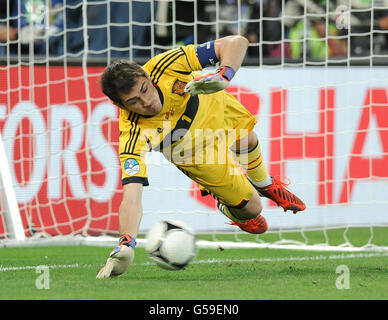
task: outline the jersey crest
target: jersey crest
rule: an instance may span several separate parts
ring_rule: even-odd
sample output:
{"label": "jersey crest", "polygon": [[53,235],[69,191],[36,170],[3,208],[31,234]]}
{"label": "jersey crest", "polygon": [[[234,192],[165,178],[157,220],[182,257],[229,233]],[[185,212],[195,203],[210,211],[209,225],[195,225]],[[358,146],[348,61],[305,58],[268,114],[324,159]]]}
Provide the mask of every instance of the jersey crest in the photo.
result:
{"label": "jersey crest", "polygon": [[172,93],[179,94],[177,95],[184,96],[185,92],[184,90],[187,83],[179,80],[176,80],[172,87]]}

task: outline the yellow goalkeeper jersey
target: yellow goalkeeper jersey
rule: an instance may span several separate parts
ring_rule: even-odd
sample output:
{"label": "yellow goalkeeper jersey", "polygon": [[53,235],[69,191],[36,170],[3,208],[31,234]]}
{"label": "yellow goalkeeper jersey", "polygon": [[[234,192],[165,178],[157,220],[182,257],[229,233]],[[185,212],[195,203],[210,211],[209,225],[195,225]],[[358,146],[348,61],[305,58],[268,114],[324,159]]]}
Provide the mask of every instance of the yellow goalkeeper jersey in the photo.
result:
{"label": "yellow goalkeeper jersey", "polygon": [[[170,154],[178,152],[179,161],[183,160],[179,156],[182,151],[180,145],[186,137],[193,137],[207,130],[216,131],[220,129],[236,128],[240,125],[251,130],[256,122],[254,117],[232,96],[224,90],[213,94],[193,96],[184,92],[185,85],[197,75],[194,71],[201,71],[202,67],[197,57],[194,45],[188,45],[162,53],[149,60],[142,68],[149,74],[154,85],[157,89],[162,105],[161,112],[154,116],[144,116],[125,110],[120,109],[119,130],[120,128],[119,152],[122,169],[122,184],[136,182],[148,186],[147,172],[145,160],[145,153],[152,151],[161,151],[173,163],[180,167],[187,160],[187,156],[182,162],[178,163]],[[246,116],[247,121],[241,120],[241,115]],[[194,154],[188,157],[193,158]]]}

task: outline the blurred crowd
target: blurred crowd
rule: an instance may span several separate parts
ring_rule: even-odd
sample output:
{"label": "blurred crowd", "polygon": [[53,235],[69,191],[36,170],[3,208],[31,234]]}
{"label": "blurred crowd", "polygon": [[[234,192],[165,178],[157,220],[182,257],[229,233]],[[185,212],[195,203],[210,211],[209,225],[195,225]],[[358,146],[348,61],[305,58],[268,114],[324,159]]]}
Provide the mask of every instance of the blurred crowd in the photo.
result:
{"label": "blurred crowd", "polygon": [[147,57],[175,46],[193,43],[201,43],[220,37],[233,34],[241,34],[249,39],[248,57],[304,59],[321,59],[381,55],[388,54],[388,0],[192,0],[150,0],[146,1],[98,0],[0,0],[0,56],[31,54],[58,57],[64,56],[81,57],[87,48],[88,56],[103,57],[120,57],[132,59],[136,57]]}

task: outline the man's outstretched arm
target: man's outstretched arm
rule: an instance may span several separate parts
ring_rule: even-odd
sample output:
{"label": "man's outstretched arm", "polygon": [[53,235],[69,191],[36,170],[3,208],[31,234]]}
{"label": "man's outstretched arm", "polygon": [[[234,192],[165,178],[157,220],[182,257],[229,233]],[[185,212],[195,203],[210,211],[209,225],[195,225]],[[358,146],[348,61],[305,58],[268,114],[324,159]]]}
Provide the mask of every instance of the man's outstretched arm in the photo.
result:
{"label": "man's outstretched arm", "polygon": [[142,218],[142,197],[143,185],[139,183],[130,183],[123,186],[123,199],[120,206],[119,211],[119,229],[120,235],[128,234],[135,238],[137,237],[138,231],[139,226]]}
{"label": "man's outstretched arm", "polygon": [[248,46],[248,40],[242,36],[236,35],[234,36],[230,36],[222,38],[215,40],[214,45],[215,52],[217,57],[220,62],[220,66],[228,66],[232,68],[236,72],[240,68],[246,54]]}
{"label": "man's outstretched arm", "polygon": [[197,47],[196,52],[202,66],[205,67],[209,61],[209,63],[218,61],[220,62],[220,66],[215,73],[209,73],[196,77],[186,85],[185,91],[193,95],[202,94],[210,94],[218,91],[223,90],[227,87],[237,71],[240,67],[244,59],[248,46],[248,40],[241,36],[237,35],[235,36],[230,36],[218,39],[213,42],[209,42],[203,45]]}
{"label": "man's outstretched arm", "polygon": [[120,235],[119,244],[110,254],[104,267],[99,272],[96,277],[97,279],[113,277],[125,273],[127,269],[134,259],[134,251],[136,244],[136,239],[142,216],[142,193],[143,185],[138,183],[131,183],[123,186],[123,198],[119,210],[119,227]]}

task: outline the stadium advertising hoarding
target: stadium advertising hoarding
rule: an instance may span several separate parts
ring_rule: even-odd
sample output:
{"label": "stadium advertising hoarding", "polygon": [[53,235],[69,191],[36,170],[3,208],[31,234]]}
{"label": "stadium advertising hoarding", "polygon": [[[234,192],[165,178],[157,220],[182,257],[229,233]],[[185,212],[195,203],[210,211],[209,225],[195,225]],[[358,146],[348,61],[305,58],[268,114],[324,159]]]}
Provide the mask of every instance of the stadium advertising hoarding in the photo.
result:
{"label": "stadium advertising hoarding", "polygon": [[[388,223],[388,216],[385,212],[388,189],[388,103],[386,67],[329,67],[292,67],[277,69],[242,68],[236,75],[229,90],[259,119],[255,129],[260,139],[264,159],[271,174],[287,177],[292,183],[290,188],[306,202],[307,210],[296,215],[283,213],[266,199],[264,213],[271,229],[292,229],[360,225],[379,225]],[[118,139],[118,109],[105,98],[99,88],[98,79],[103,67],[88,67],[89,76],[85,82],[82,66],[56,67],[37,66],[33,69],[21,66],[0,70],[0,125],[24,226],[52,234],[74,233],[85,228],[92,234],[104,231],[116,232],[118,227],[117,211],[121,200],[121,169],[117,155]],[[198,231],[231,230],[236,228],[225,224],[226,219],[215,210],[214,200],[209,197],[201,197],[197,186],[156,152],[147,155],[148,171],[150,186],[145,188],[143,205],[144,215],[140,230],[145,231],[157,221],[167,218],[177,218],[187,222]],[[0,219],[0,235],[5,232]]]}

